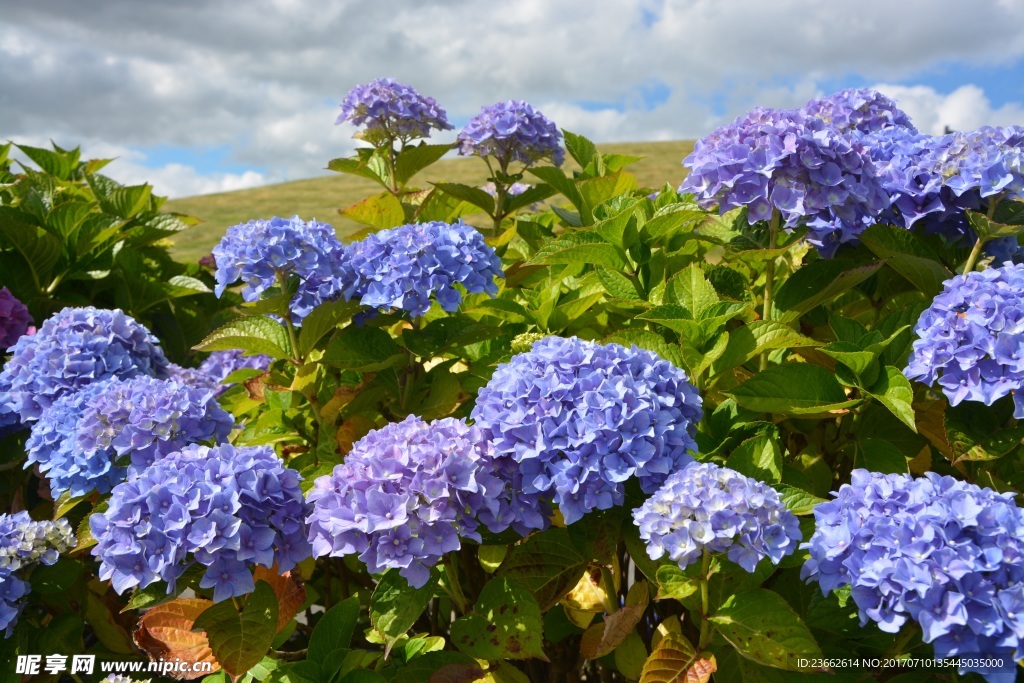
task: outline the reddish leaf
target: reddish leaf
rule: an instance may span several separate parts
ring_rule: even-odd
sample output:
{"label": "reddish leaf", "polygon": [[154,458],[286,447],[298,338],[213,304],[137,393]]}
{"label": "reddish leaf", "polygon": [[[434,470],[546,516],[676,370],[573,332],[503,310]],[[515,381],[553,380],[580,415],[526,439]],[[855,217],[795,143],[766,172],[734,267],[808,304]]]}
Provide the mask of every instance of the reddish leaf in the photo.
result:
{"label": "reddish leaf", "polygon": [[[214,656],[205,632],[193,632],[195,619],[213,604],[209,599],[181,598],[150,609],[141,617],[133,638],[137,646],[148,654],[151,660],[178,660],[192,662],[212,662],[211,673],[221,669]],[[168,672],[170,676],[183,680],[190,680],[200,678],[211,672],[184,671],[180,672]]]}

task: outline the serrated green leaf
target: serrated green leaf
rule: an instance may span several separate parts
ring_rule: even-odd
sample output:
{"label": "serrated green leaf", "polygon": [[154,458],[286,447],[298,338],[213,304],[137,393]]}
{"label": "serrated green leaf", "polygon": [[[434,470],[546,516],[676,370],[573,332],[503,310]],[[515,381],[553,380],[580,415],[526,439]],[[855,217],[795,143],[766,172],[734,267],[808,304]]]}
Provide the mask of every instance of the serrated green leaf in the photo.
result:
{"label": "serrated green leaf", "polygon": [[781,482],[783,461],[781,451],[777,440],[766,435],[762,434],[742,442],[727,459],[727,466],[749,477],[772,484]]}
{"label": "serrated green leaf", "polygon": [[485,191],[479,188],[457,183],[444,183],[434,183],[435,187],[448,194],[482,209],[490,215],[494,215],[495,209],[494,198]]}
{"label": "serrated green leaf", "polygon": [[638,301],[642,299],[636,285],[632,280],[619,272],[602,267],[598,267],[597,272],[599,280],[610,298]]}
{"label": "serrated green leaf", "polygon": [[816,496],[799,488],[785,484],[778,484],[773,487],[779,492],[781,501],[794,515],[800,516],[810,514],[817,505],[827,502],[827,500]]}
{"label": "serrated green leaf", "polygon": [[324,614],[317,623],[310,637],[307,652],[307,659],[313,662],[324,662],[330,654],[338,650],[347,649],[350,645],[360,613],[360,605],[357,597],[352,596],[333,607]]}
{"label": "serrated green leaf", "polygon": [[314,349],[322,338],[341,324],[350,320],[354,314],[360,310],[361,306],[357,302],[337,300],[321,304],[315,308],[305,318],[298,337],[298,350],[300,355],[304,356]]}
{"label": "serrated green leaf", "polygon": [[232,601],[226,600],[211,606],[195,619],[195,628],[206,632],[213,653],[223,670],[236,679],[260,661],[270,648],[276,633],[277,619],[277,599],[271,587],[265,581],[258,581],[253,593],[249,595],[241,612],[236,609]]}
{"label": "serrated green leaf", "polygon": [[800,268],[789,277],[775,293],[775,306],[786,313],[780,318],[784,322],[792,320],[821,304],[855,287],[879,270],[883,264],[875,263],[858,266],[852,266],[840,260],[823,260],[813,262]]}
{"label": "serrated green leaf", "polygon": [[623,330],[608,337],[603,341],[629,346],[633,344],[658,354],[662,358],[681,368],[683,367],[683,360],[678,346],[666,342],[659,334],[646,330]]}
{"label": "serrated green leaf", "polygon": [[716,373],[741,365],[754,358],[763,352],[779,349],[820,346],[821,342],[805,336],[783,323],[771,320],[757,320],[730,331],[728,346],[720,359],[713,364]]}
{"label": "serrated green leaf", "polygon": [[873,438],[864,438],[855,443],[854,467],[885,474],[896,473],[904,474],[908,473],[908,458],[893,444],[885,439]]}
{"label": "serrated green leaf", "polygon": [[348,327],[336,334],[325,351],[322,361],[342,369],[364,372],[375,372],[391,366],[402,361],[404,357],[402,350],[390,335],[378,328],[364,327]]}
{"label": "serrated green leaf", "polygon": [[400,200],[387,190],[361,201],[341,211],[342,215],[362,224],[381,229],[387,229],[405,224],[405,211]]}
{"label": "serrated green leaf", "polygon": [[988,240],[998,238],[1015,236],[1024,233],[1024,225],[1011,225],[1000,223],[990,219],[983,213],[967,210],[967,215],[968,221],[980,239]]}
{"label": "serrated green leaf", "polygon": [[527,264],[551,265],[584,263],[605,266],[614,270],[620,270],[626,266],[625,256],[622,251],[606,241],[596,233],[588,231],[577,231],[562,236],[545,244]]}
{"label": "serrated green leaf", "polygon": [[446,153],[452,149],[452,145],[437,144],[433,145],[426,144],[411,146],[406,146],[398,156],[395,167],[395,176],[400,186],[404,186],[411,178],[423,169],[441,159]]}
{"label": "serrated green leaf", "polygon": [[729,596],[715,614],[708,618],[718,630],[743,656],[771,667],[794,671],[801,670],[797,663],[798,658],[811,658],[822,655],[820,648],[805,624],[782,597],[766,589],[756,589],[743,593]]}
{"label": "serrated green leaf", "polygon": [[412,588],[406,579],[394,568],[384,573],[373,592],[370,607],[370,617],[373,628],[384,638],[386,658],[394,645],[400,637],[404,636],[417,620],[432,598],[437,585],[437,577],[435,573],[421,588]]}
{"label": "serrated green leaf", "polygon": [[508,579],[532,592],[542,611],[546,611],[556,604],[573,588],[583,575],[588,565],[588,559],[577,550],[565,529],[553,528],[531,536],[526,541],[513,547],[497,571],[497,575]]}
{"label": "serrated green leaf", "polygon": [[666,292],[666,302],[678,304],[682,306],[690,312],[695,320],[701,320],[704,312],[721,300],[717,292],[705,276],[703,271],[698,264],[692,263],[669,280]]}
{"label": "serrated green leaf", "polygon": [[386,180],[382,178],[375,166],[369,163],[369,159],[341,158],[337,158],[328,162],[327,168],[333,171],[360,176],[377,182],[386,186]]}
{"label": "serrated green leaf", "polygon": [[250,316],[237,319],[215,330],[194,348],[200,351],[208,351],[241,349],[250,355],[262,354],[281,359],[290,358],[292,354],[291,344],[287,330],[283,325],[265,316]]}
{"label": "serrated green leaf", "polygon": [[912,430],[917,433],[915,413],[912,405],[913,397],[913,389],[909,381],[897,367],[887,366],[882,370],[875,385],[871,387],[869,393]]}
{"label": "serrated green leaf", "polygon": [[542,647],[543,622],[539,605],[528,591],[503,577],[496,577],[485,585],[471,614],[458,619],[451,625],[451,640],[459,650],[475,658],[496,660],[537,658],[547,660]]}
{"label": "serrated green leaf", "polygon": [[753,376],[730,392],[740,406],[756,412],[766,412],[787,415],[807,415],[842,411],[857,404],[859,400],[848,400],[844,391],[833,374],[823,367],[807,363],[787,363],[779,366],[773,366]]}

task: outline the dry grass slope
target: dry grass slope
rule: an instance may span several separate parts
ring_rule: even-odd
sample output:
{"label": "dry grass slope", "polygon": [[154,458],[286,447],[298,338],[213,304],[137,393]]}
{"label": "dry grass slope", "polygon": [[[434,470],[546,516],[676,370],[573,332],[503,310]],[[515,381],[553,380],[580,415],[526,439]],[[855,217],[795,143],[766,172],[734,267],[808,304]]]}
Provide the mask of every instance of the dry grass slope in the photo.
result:
{"label": "dry grass slope", "polygon": [[[208,253],[229,226],[253,219],[298,215],[307,220],[314,218],[331,224],[343,235],[360,229],[357,224],[339,215],[337,211],[381,190],[374,182],[357,177],[333,173],[326,176],[225,193],[184,198],[168,201],[165,209],[197,216],[204,222],[176,236],[173,252],[180,260],[193,261]],[[676,185],[682,180],[684,170],[679,162],[692,150],[692,141],[623,143],[598,145],[601,152],[629,154],[645,158],[629,167],[642,187],[659,188],[667,182]],[[476,185],[484,184],[488,171],[481,160],[473,158],[444,159],[415,178],[413,183],[424,188],[431,181],[445,181]]]}

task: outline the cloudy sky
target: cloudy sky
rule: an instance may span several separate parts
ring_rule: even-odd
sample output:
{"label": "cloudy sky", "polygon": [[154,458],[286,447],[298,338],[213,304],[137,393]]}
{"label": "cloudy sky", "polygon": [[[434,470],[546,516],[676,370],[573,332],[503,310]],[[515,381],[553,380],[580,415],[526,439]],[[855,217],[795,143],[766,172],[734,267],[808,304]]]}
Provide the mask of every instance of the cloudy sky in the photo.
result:
{"label": "cloudy sky", "polygon": [[[969,129],[984,125],[1024,125],[1024,0],[486,0],[256,0],[244,2],[105,0],[0,0],[0,138],[31,144],[81,145],[88,156],[119,157],[106,171],[122,182],[152,182],[159,193],[181,196],[235,189],[321,174],[327,160],[352,150],[351,127],[334,125],[340,101],[351,86],[384,76],[394,77],[437,99],[458,128],[486,104],[505,99],[527,99],[562,127],[603,142],[695,138],[754,106],[798,106],[809,98],[847,87],[876,87],[896,99],[922,130]],[[455,139],[452,131],[436,141]]]}

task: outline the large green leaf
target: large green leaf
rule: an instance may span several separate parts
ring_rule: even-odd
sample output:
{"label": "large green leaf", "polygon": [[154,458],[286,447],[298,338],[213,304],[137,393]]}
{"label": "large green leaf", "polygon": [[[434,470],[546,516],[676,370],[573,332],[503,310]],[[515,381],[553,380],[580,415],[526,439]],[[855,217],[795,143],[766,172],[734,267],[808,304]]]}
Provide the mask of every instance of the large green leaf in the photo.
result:
{"label": "large green leaf", "polygon": [[586,231],[577,231],[562,236],[545,244],[528,263],[542,265],[572,264],[583,263],[605,266],[614,270],[621,270],[627,263],[623,252],[594,232]]}
{"label": "large green leaf", "polygon": [[258,581],[254,593],[249,595],[240,613],[231,600],[225,600],[210,607],[196,618],[195,627],[206,632],[213,653],[223,669],[235,679],[239,677],[260,661],[270,648],[277,630],[277,598],[271,587],[265,581]]}
{"label": "large green leaf", "polygon": [[39,166],[45,172],[65,181],[69,181],[79,161],[79,152],[78,147],[68,153],[56,150],[49,150],[21,144],[17,146],[20,151]]}
{"label": "large green leaf", "polygon": [[781,450],[777,439],[762,434],[751,438],[741,443],[728,458],[727,463],[728,467],[750,477],[769,483],[777,483],[781,481],[783,463]]}
{"label": "large green leaf", "polygon": [[831,372],[820,366],[807,363],[788,363],[778,366],[773,366],[753,376],[730,392],[740,406],[756,412],[767,412],[788,415],[801,415],[827,413],[846,409],[857,404],[858,400],[848,400],[842,387]]}
{"label": "large green leaf", "polygon": [[577,583],[583,575],[588,565],[588,559],[577,550],[566,530],[561,528],[553,528],[531,536],[524,542],[514,546],[496,573],[511,580],[532,592],[542,611],[547,611],[560,601]]}
{"label": "large green leaf", "polygon": [[15,210],[8,207],[0,207],[0,247],[6,241],[21,255],[32,276],[36,290],[41,290],[49,285],[51,275],[61,256],[62,244],[59,238],[43,229],[25,222],[22,218],[27,218]]}
{"label": "large green leaf", "polygon": [[643,683],[706,683],[717,668],[715,656],[708,653],[697,653],[694,647],[683,635],[670,631],[660,641],[645,663],[639,681]]}
{"label": "large green leaf", "polygon": [[913,397],[913,390],[909,381],[897,367],[888,366],[882,369],[877,381],[869,391],[870,395],[877,400],[912,430],[917,432],[915,413],[912,405]]}
{"label": "large green leaf", "polygon": [[367,198],[341,211],[342,215],[360,223],[376,228],[385,229],[395,227],[405,223],[405,211],[400,200],[389,191],[385,191]]}
{"label": "large green leaf", "polygon": [[460,618],[451,625],[451,639],[457,648],[475,658],[492,660],[537,658],[546,660],[542,645],[543,622],[540,607],[529,591],[503,577],[496,577],[487,583],[481,592],[472,614]]}
{"label": "large green leaf", "polygon": [[240,349],[246,351],[248,355],[263,354],[280,359],[292,357],[291,342],[286,328],[281,324],[265,316],[250,316],[237,319],[219,328],[209,335],[194,348],[201,351],[210,351]]}
{"label": "large green leaf", "polygon": [[373,628],[385,639],[385,657],[389,653],[394,645],[415,623],[432,598],[437,584],[437,577],[435,573],[421,588],[412,588],[406,579],[395,569],[391,569],[382,576],[372,595],[370,607],[370,617]]}
{"label": "large green leaf", "polygon": [[881,263],[853,266],[839,259],[816,261],[800,268],[789,277],[775,293],[774,304],[777,308],[785,312],[781,319],[785,322],[791,320],[853,288],[875,273],[882,265]]}
{"label": "large green leaf", "polygon": [[298,351],[300,355],[304,356],[310,352],[323,337],[342,323],[347,322],[361,307],[359,303],[340,300],[323,303],[315,308],[304,320],[298,338]]}
{"label": "large green leaf", "polygon": [[699,265],[694,263],[676,274],[668,283],[666,291],[666,303],[672,303],[680,305],[687,309],[697,321],[703,318],[703,313],[720,301],[719,295],[707,278]]}
{"label": "large green leaf", "polygon": [[324,662],[331,653],[341,649],[347,649],[350,645],[360,613],[360,605],[357,597],[353,596],[332,607],[324,614],[317,623],[309,639],[307,655],[307,659],[314,662]]}
{"label": "large green leaf", "polygon": [[800,670],[797,659],[821,657],[821,650],[805,624],[782,597],[766,589],[757,589],[729,596],[710,619],[718,630],[743,656],[768,666],[793,671]]}
{"label": "large green leaf", "polygon": [[360,176],[386,185],[386,181],[382,178],[376,165],[369,163],[369,159],[337,158],[328,162],[327,169],[343,173]]}
{"label": "large green leaf", "polygon": [[445,183],[434,183],[435,187],[448,194],[461,200],[469,203],[482,209],[487,213],[493,215],[495,210],[494,198],[490,194],[479,188],[457,183]]}
{"label": "large green leaf", "polygon": [[859,236],[860,241],[918,289],[931,298],[942,288],[942,282],[953,275],[920,240],[917,236],[907,230],[889,225],[874,225]]}
{"label": "large green leaf", "polygon": [[342,369],[366,372],[375,372],[400,362],[403,358],[402,350],[388,333],[376,327],[348,327],[338,333],[330,342],[323,356],[323,362],[333,365]]}
{"label": "large green leaf", "polygon": [[433,145],[424,144],[413,146],[407,146],[402,150],[397,159],[395,169],[395,176],[399,184],[403,186],[415,175],[422,170],[442,158],[446,153],[452,149],[452,145],[437,144]]}
{"label": "large green leaf", "polygon": [[757,320],[730,331],[728,343],[723,355],[712,365],[716,373],[738,366],[756,357],[762,352],[779,349],[818,346],[822,343],[805,336],[783,323],[771,320]]}

